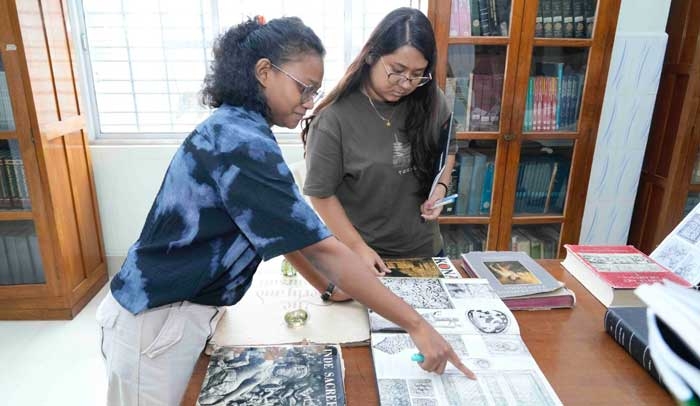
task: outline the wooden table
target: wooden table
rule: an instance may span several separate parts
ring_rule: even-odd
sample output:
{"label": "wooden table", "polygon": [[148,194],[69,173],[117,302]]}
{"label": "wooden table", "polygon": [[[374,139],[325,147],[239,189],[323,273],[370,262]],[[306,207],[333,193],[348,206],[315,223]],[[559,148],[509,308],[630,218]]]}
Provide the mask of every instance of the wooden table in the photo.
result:
{"label": "wooden table", "polygon": [[[605,332],[603,324],[604,306],[599,302],[573,277],[568,274],[555,259],[540,261],[554,277],[562,281],[577,294],[576,308],[544,311],[514,311],[520,327],[522,338],[545,375],[560,398],[565,405],[672,405],[673,401],[667,392]],[[342,348],[345,365],[345,386],[348,405],[378,405],[376,381],[368,347]],[[183,400],[183,405],[194,405],[202,383],[209,357],[202,355],[197,363]]]}

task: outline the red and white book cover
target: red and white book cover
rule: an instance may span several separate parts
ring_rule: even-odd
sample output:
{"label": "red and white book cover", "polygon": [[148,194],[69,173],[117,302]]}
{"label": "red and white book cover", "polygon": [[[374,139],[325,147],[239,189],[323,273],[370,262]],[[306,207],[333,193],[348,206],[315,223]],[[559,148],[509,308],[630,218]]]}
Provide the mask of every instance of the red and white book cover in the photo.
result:
{"label": "red and white book cover", "polygon": [[577,245],[564,244],[568,253],[576,257],[587,267],[610,286],[621,289],[633,289],[644,283],[655,283],[666,279],[686,287],[692,286],[685,280],[661,265],[633,246],[611,246]]}

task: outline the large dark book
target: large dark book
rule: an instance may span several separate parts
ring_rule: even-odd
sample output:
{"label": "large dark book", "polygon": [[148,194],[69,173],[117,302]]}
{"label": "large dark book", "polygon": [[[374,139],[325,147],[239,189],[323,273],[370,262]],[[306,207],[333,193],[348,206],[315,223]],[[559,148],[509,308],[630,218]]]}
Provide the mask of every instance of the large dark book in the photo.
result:
{"label": "large dark book", "polygon": [[510,4],[510,0],[494,0],[496,16],[497,26],[498,35],[503,36],[508,36],[509,30]]}
{"label": "large dark book", "polygon": [[574,37],[579,38],[585,38],[586,36],[585,16],[584,7],[584,0],[572,0],[572,4],[574,20]]}
{"label": "large dark book", "polygon": [[535,37],[544,37],[543,18],[542,3],[538,1],[538,8],[535,23]]}
{"label": "large dark book", "polygon": [[470,7],[471,29],[471,36],[482,36],[481,29],[479,6],[479,0],[470,0]]}
{"label": "large dark book", "polygon": [[496,35],[496,33],[492,32],[491,27],[492,27],[491,14],[490,0],[478,0],[479,12],[478,11],[481,33],[482,36],[489,36]]}
{"label": "large dark book", "polygon": [[552,23],[553,37],[560,38],[564,36],[563,31],[563,0],[551,0],[552,16]]}
{"label": "large dark book", "polygon": [[585,38],[592,38],[593,34],[593,30],[595,19],[596,4],[596,0],[583,0],[584,4],[585,29]]}
{"label": "large dark book", "polygon": [[563,27],[564,37],[569,38],[574,38],[574,20],[573,5],[572,0],[562,0]]}
{"label": "large dark book", "polygon": [[607,333],[631,355],[634,360],[638,363],[656,380],[661,383],[660,376],[654,365],[649,347],[649,336],[647,324],[646,307],[618,307],[616,308],[609,308],[606,312],[604,318],[604,326]]}
{"label": "large dark book", "polygon": [[550,38],[553,37],[553,29],[552,0],[539,0],[539,4],[541,5],[542,11],[543,27],[544,37]]}
{"label": "large dark book", "polygon": [[342,362],[339,348],[334,346],[310,345],[293,346],[243,347],[219,347],[212,353],[197,404],[201,406],[220,405],[298,405],[341,406],[346,404],[343,382]]}

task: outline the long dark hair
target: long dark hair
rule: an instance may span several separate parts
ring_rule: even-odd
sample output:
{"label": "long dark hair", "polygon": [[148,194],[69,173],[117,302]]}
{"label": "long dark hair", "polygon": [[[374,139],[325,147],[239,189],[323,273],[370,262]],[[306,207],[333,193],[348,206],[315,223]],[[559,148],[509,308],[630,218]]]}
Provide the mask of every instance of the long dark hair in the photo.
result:
{"label": "long dark hair", "polygon": [[[337,85],[315,108],[314,114],[304,120],[301,137],[306,146],[309,127],[316,114],[360,88],[369,75],[372,65],[379,62],[381,56],[392,53],[402,46],[409,45],[417,49],[428,62],[424,75],[435,75],[436,47],[434,33],[429,20],[422,12],[416,9],[404,7],[396,9],[383,18],[373,31],[361,51],[350,65]],[[425,85],[417,88],[401,100],[407,107],[406,119],[403,126],[411,146],[411,164],[414,169],[413,173],[421,184],[421,194],[428,195],[439,148],[433,135],[439,129],[437,87],[434,79]]]}
{"label": "long dark hair", "polygon": [[218,107],[225,103],[234,106],[239,106],[259,113],[269,119],[269,111],[262,91],[255,76],[255,64],[262,58],[267,58],[273,63],[279,66],[304,54],[312,53],[324,57],[325,50],[319,37],[297,17],[288,17],[271,20],[265,24],[263,17],[257,16],[230,28],[216,40],[213,49],[214,58],[204,81],[201,93],[201,104],[211,107]]}

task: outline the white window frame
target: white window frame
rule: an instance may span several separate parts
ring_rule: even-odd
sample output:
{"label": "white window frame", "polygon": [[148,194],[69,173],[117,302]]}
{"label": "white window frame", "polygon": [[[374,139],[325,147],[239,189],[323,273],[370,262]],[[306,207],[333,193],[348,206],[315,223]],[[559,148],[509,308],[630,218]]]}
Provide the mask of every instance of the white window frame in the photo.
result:
{"label": "white window frame", "polygon": [[[91,136],[91,144],[146,144],[151,145],[180,143],[189,132],[145,132],[123,133],[102,133],[99,119],[96,91],[90,59],[86,24],[83,9],[83,0],[68,0],[69,11],[72,26],[76,28],[73,32],[81,80],[80,85],[84,97],[87,116],[86,122]],[[344,69],[351,63],[359,49],[356,43],[353,51],[353,28],[352,24],[353,12],[353,2],[357,8],[357,3],[365,4],[374,0],[328,0],[342,2],[343,11],[345,24],[343,28],[343,59]],[[292,130],[274,127],[275,136],[281,144],[300,144],[299,129]],[[427,6],[428,0],[405,0],[407,6],[418,8],[427,14]],[[208,0],[212,5],[214,25],[218,26],[218,13],[217,2],[230,0]],[[374,27],[364,27],[367,37]],[[206,58],[208,63],[211,49],[209,47]],[[331,90],[324,85],[326,93]],[[197,123],[191,123],[193,128]],[[343,73],[339,71],[338,76]]]}

